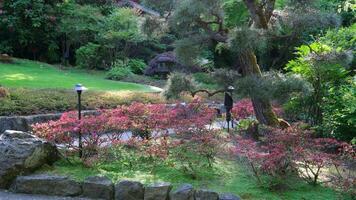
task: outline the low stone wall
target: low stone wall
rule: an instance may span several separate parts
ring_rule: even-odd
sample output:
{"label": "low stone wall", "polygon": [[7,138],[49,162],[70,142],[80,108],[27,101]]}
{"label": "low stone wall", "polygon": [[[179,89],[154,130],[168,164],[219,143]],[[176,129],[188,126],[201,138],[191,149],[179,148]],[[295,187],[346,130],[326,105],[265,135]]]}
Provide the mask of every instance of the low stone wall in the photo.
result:
{"label": "low stone wall", "polygon": [[195,189],[189,184],[183,184],[176,190],[172,192],[172,185],[169,183],[158,183],[145,186],[139,182],[124,180],[114,184],[108,178],[96,176],[89,177],[82,182],[75,181],[66,176],[39,174],[40,175],[22,176],[17,177],[10,189],[11,191],[16,193],[37,194],[60,196],[83,197],[94,199],[117,200],[240,200],[240,198],[232,194],[219,194],[216,192],[208,190]]}
{"label": "low stone wall", "polygon": [[[1,133],[7,130],[11,130],[22,131],[26,132],[31,131],[31,125],[36,123],[40,123],[52,120],[57,120],[61,117],[62,113],[56,113],[54,114],[44,114],[25,116],[21,116],[5,117],[7,116],[0,117],[0,133]],[[96,111],[83,111],[83,115],[90,114],[95,114],[98,112]]]}

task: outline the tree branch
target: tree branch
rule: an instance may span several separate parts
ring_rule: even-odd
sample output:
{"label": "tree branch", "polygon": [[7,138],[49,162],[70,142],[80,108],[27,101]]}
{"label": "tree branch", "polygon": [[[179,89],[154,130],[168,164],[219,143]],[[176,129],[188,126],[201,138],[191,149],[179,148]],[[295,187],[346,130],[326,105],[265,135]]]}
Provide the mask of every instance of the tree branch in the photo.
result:
{"label": "tree branch", "polygon": [[192,91],[191,94],[194,98],[196,94],[199,93],[207,93],[209,97],[211,97],[219,93],[222,93],[226,91],[224,90],[219,90],[212,92],[209,91],[204,89],[200,89],[202,90]]}

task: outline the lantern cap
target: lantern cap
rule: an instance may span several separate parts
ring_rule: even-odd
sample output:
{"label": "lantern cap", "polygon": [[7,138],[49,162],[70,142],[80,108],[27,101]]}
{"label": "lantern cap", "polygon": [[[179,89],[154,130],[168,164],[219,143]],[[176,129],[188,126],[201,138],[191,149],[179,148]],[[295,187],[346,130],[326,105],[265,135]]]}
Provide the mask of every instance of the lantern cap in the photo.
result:
{"label": "lantern cap", "polygon": [[75,85],[74,90],[78,92],[84,91],[88,89],[87,88],[83,86],[84,85],[78,83],[78,84]]}
{"label": "lantern cap", "polygon": [[228,86],[227,91],[231,92],[235,90],[236,89],[232,86]]}

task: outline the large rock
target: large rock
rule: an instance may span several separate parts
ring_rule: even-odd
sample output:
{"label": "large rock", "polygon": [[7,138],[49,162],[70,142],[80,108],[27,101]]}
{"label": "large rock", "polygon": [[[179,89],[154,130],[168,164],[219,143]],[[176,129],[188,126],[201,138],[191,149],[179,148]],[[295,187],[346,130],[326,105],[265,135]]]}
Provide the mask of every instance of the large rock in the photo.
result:
{"label": "large rock", "polygon": [[54,196],[79,196],[82,192],[82,188],[81,184],[73,180],[72,180],[65,176],[61,176],[41,174],[40,175],[22,176],[17,177],[13,184],[11,186],[10,190],[17,193],[36,194],[40,194]]}
{"label": "large rock", "polygon": [[218,193],[214,192],[215,191],[205,190],[197,190],[195,194],[195,199],[198,200],[218,200],[219,198],[219,197]]}
{"label": "large rock", "polygon": [[169,183],[154,183],[156,184],[149,185],[146,187],[145,188],[144,200],[167,200],[169,197],[169,192],[171,191],[172,187],[173,186]]}
{"label": "large rock", "polygon": [[83,183],[83,196],[86,197],[96,199],[102,199],[109,200],[113,199],[114,195],[114,185],[111,180],[105,177],[96,176],[92,176],[85,179]]}
{"label": "large rock", "polygon": [[36,137],[28,133],[17,131],[6,131],[0,135],[0,188],[8,188],[11,183],[16,177],[17,175],[29,173],[45,164],[51,164],[59,158],[57,149],[54,145]]}
{"label": "large rock", "polygon": [[0,117],[0,133],[1,133],[7,130],[12,130],[25,131],[29,131],[29,126],[25,118],[21,117]]}
{"label": "large rock", "polygon": [[219,200],[241,200],[240,197],[237,196],[229,193],[225,193],[227,194],[220,194],[219,196]]}
{"label": "large rock", "polygon": [[115,200],[143,200],[144,198],[144,186],[139,182],[131,181],[123,180],[125,181],[121,181],[115,185]]}
{"label": "large rock", "polygon": [[189,184],[183,184],[183,185],[179,187],[176,191],[172,192],[170,196],[170,200],[194,200],[194,196],[195,192],[193,186]]}

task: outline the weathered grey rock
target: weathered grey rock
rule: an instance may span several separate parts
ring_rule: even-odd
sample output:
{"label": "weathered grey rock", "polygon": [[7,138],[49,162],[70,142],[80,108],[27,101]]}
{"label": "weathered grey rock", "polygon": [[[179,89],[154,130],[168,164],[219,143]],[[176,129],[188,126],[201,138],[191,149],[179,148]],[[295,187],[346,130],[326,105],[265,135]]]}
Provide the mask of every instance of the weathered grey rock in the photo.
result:
{"label": "weathered grey rock", "polygon": [[218,193],[214,192],[215,191],[205,190],[197,190],[195,194],[195,199],[198,200],[218,200],[219,198],[219,197]]}
{"label": "weathered grey rock", "polygon": [[0,199],[3,200],[94,200],[92,199],[80,197],[63,197],[53,196],[41,195],[17,193],[12,193],[8,191],[5,191],[0,189]]}
{"label": "weathered grey rock", "polygon": [[113,199],[114,195],[114,185],[111,180],[105,177],[96,176],[92,176],[85,179],[83,183],[83,194],[81,194],[85,197],[96,199],[102,199],[109,200]]}
{"label": "weathered grey rock", "polygon": [[17,177],[13,184],[11,186],[10,190],[17,193],[36,194],[40,194],[54,196],[79,196],[82,192],[82,188],[81,184],[73,180],[72,180],[65,176],[61,176],[41,174],[40,175],[22,176]]}
{"label": "weathered grey rock", "polygon": [[7,130],[12,130],[25,131],[29,131],[29,126],[25,118],[19,117],[0,117],[0,131],[1,133]]}
{"label": "weathered grey rock", "polygon": [[154,183],[156,184],[148,185],[149,186],[145,187],[144,200],[167,200],[169,197],[169,192],[171,191],[172,187],[173,186],[169,183]]}
{"label": "weathered grey rock", "polygon": [[229,193],[224,193],[226,194],[220,194],[219,196],[219,200],[241,200],[240,197],[237,196]]}
{"label": "weathered grey rock", "polygon": [[144,198],[144,186],[139,182],[123,180],[124,181],[121,181],[115,185],[115,200],[143,200]]}
{"label": "weathered grey rock", "polygon": [[171,193],[170,198],[170,200],[194,200],[194,196],[195,192],[193,186],[189,184],[182,184],[178,189]]}
{"label": "weathered grey rock", "polygon": [[23,132],[19,131],[6,131],[0,135],[0,188],[8,188],[17,175],[21,174],[25,174],[31,172],[44,164],[51,164],[59,158],[57,148],[52,144],[38,138],[28,133]]}

